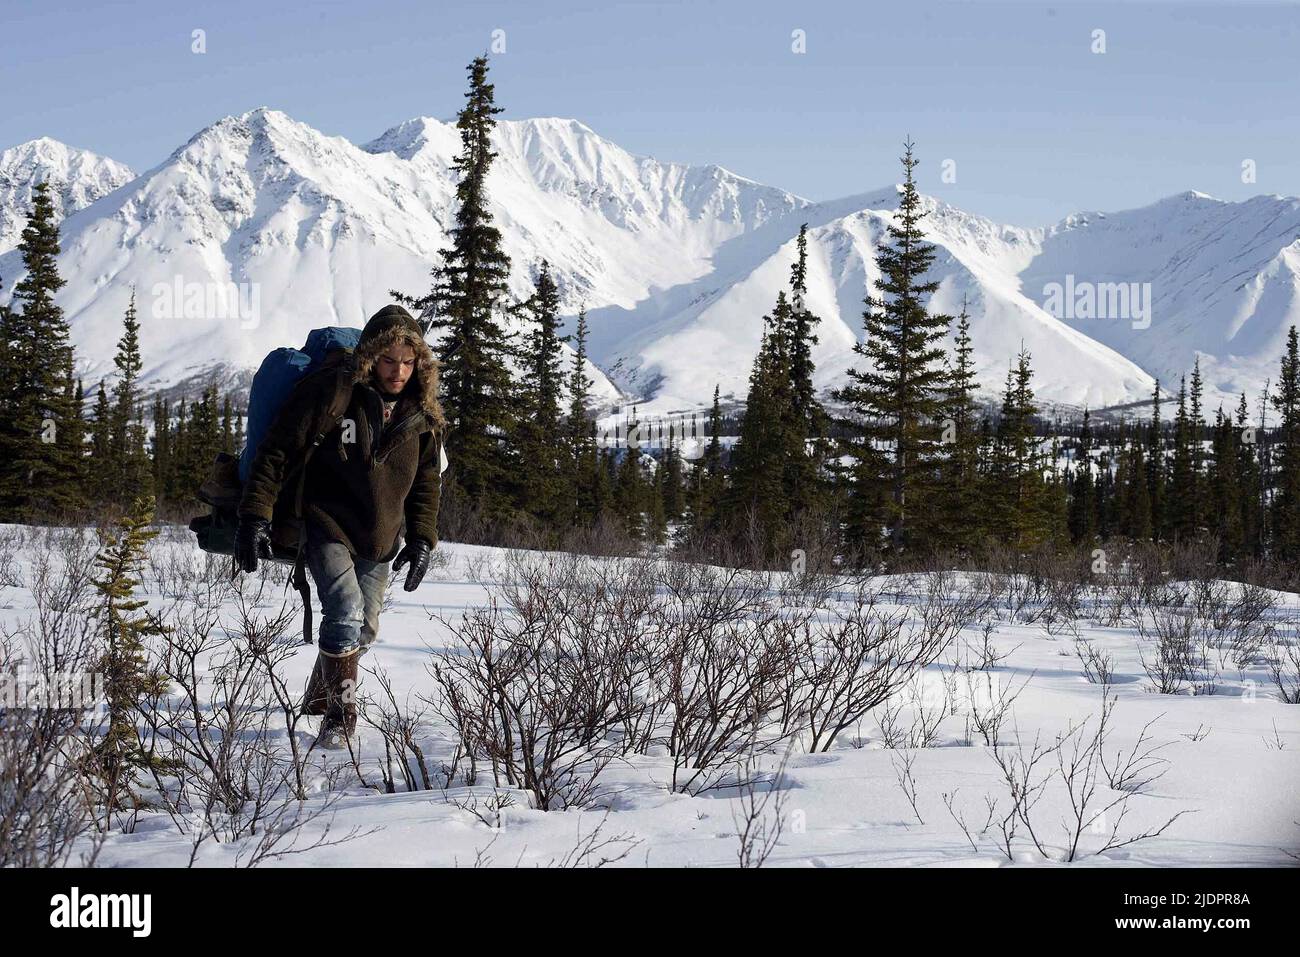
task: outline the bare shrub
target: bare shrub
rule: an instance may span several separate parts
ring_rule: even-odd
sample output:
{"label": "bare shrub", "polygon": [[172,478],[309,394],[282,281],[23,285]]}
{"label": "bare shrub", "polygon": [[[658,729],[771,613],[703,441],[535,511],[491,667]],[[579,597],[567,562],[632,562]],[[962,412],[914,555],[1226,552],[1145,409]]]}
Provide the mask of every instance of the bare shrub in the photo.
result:
{"label": "bare shrub", "polygon": [[25,535],[21,526],[0,526],[0,587],[21,587],[23,583],[17,559],[18,553],[25,547]]}
{"label": "bare shrub", "polygon": [[1018,687],[1011,681],[1004,683],[998,674],[987,672],[966,672],[965,677],[967,717],[968,727],[973,726],[988,747],[997,748],[1002,744],[1002,728],[1012,713],[1015,701],[1028,685],[1033,675],[1026,676]]}
{"label": "bare shrub", "polygon": [[1273,631],[1267,663],[1271,678],[1278,689],[1281,699],[1288,704],[1300,704],[1300,618],[1292,617]]}
{"label": "bare shrub", "polygon": [[[0,867],[90,866],[95,862],[109,829],[107,815],[101,820],[94,789],[88,786],[86,766],[107,723],[107,714],[95,698],[101,651],[89,612],[93,603],[89,571],[93,548],[81,529],[39,529],[40,546],[33,556],[31,589],[36,606],[32,617],[0,633],[0,798]],[[22,544],[21,533],[11,537],[15,549]]]}
{"label": "bare shrub", "polygon": [[429,667],[437,688],[429,704],[453,725],[467,754],[491,763],[495,782],[530,791],[539,809],[587,805],[594,799],[598,774],[618,751],[606,736],[622,723],[615,662],[622,650],[596,622],[598,605],[587,561],[579,556],[517,553],[508,562],[502,586],[485,607],[473,609],[455,624],[438,617],[455,636],[451,648],[435,651]]}
{"label": "bare shrub", "polygon": [[1106,685],[1110,684],[1114,671],[1114,664],[1112,656],[1099,649],[1095,643],[1083,637],[1077,637],[1074,642],[1075,652],[1083,667],[1084,675],[1090,683]]}
{"label": "bare shrub", "polygon": [[915,585],[916,602],[899,610],[885,610],[877,605],[879,595],[866,583],[859,583],[845,607],[835,608],[834,618],[821,622],[795,645],[793,663],[801,679],[797,711],[806,718],[810,751],[828,751],[843,730],[857,723],[867,712],[885,702],[943,654],[960,632],[974,619],[986,599],[975,590],[959,590],[951,573],[933,573],[922,576]]}
{"label": "bare shrub", "polygon": [[793,643],[792,627],[775,608],[762,604],[744,616],[737,614],[750,592],[742,585],[739,596],[728,598],[728,575],[703,580],[700,592],[679,594],[685,601],[676,607],[682,615],[669,623],[666,677],[671,716],[667,745],[673,762],[671,789],[692,794],[737,783],[732,773],[742,755],[759,746],[762,730],[771,721],[781,700],[779,676],[790,667]]}
{"label": "bare shrub", "polygon": [[1196,656],[1196,625],[1194,616],[1182,609],[1157,606],[1152,607],[1149,613],[1136,619],[1140,643],[1139,655],[1144,671],[1152,683],[1152,690],[1162,694],[1179,694],[1194,676]]}
{"label": "bare shrub", "polygon": [[736,777],[741,781],[738,806],[733,805],[732,814],[739,838],[738,863],[741,868],[762,868],[779,842],[784,826],[784,817],[788,794],[785,784],[785,773],[792,750],[787,747],[777,767],[771,772],[765,772],[759,765],[759,757],[752,751],[745,756],[744,766],[738,770]]}
{"label": "bare shrub", "polygon": [[[1072,863],[1085,853],[1084,840],[1091,834],[1096,846],[1086,853],[1096,856],[1158,836],[1190,810],[1180,810],[1156,827],[1128,833],[1123,827],[1133,797],[1141,793],[1159,774],[1151,773],[1163,760],[1154,757],[1155,748],[1148,742],[1145,729],[1130,753],[1117,752],[1115,764],[1109,766],[1105,759],[1115,701],[1113,693],[1104,687],[1102,709],[1091,731],[1093,716],[1075,724],[1046,744],[1037,736],[1028,749],[1022,744],[994,749],[992,754],[1002,774],[1007,793],[1002,815],[997,822],[1000,852],[1013,861],[1016,845],[1026,837],[1044,858]],[[1054,844],[1047,842],[1043,822],[1034,810],[1047,792],[1052,788],[1065,799],[1069,813],[1060,820],[1061,834]],[[974,842],[963,824],[968,841]]]}
{"label": "bare shrub", "polygon": [[[331,822],[340,776],[357,767],[321,762],[313,768],[299,746],[296,728],[301,701],[289,691],[278,670],[294,649],[285,632],[297,613],[287,606],[268,617],[254,611],[267,580],[237,598],[235,627],[222,630],[218,603],[197,601],[178,608],[169,621],[165,644],[152,662],[170,680],[170,690],[141,702],[142,740],[156,788],[153,801],[191,841],[191,865],[205,841],[237,844],[236,864],[249,867],[320,848],[345,843],[374,832],[356,829],[331,837]],[[320,824],[320,833],[304,843],[306,828]],[[321,799],[307,800],[314,789],[329,792]]]}

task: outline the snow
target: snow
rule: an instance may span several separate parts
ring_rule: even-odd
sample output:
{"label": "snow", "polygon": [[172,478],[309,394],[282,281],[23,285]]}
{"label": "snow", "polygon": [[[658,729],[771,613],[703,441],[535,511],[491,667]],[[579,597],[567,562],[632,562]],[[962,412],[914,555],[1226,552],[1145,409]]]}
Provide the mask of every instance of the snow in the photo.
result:
{"label": "snow", "polygon": [[[451,120],[412,117],[361,146],[320,132],[274,109],[264,107],[214,122],[140,177],[109,160],[44,139],[0,153],[0,270],[7,297],[22,268],[11,248],[36,174],[69,178],[60,267],[69,284],[60,294],[90,389],[111,363],[131,285],[140,295],[146,385],[174,385],[196,375],[252,369],[268,351],[326,323],[359,324],[399,290],[421,294],[453,218],[459,134]],[[816,384],[823,394],[845,382],[862,329],[863,300],[878,277],[873,254],[894,214],[897,184],[820,203],[710,165],[695,166],[633,155],[574,118],[541,117],[498,122],[488,199],[512,262],[511,293],[525,297],[540,259],[549,260],[569,332],[581,305],[590,313],[589,369],[601,404],[636,400],[647,414],[708,406],[714,386],[743,400],[765,313],[788,280],[799,225],[809,224],[809,309],[819,317]],[[952,314],[969,303],[978,386],[994,397],[1021,346],[1032,352],[1037,397],[1045,404],[1095,408],[1146,400],[1158,376],[1167,389],[1201,357],[1207,408],[1232,407],[1243,389],[1254,399],[1276,368],[1287,328],[1300,319],[1300,200],[1274,195],[1230,203],[1190,190],[1141,208],[1112,213],[1083,212],[1041,229],[1002,225],[926,196],[923,228],[938,250],[931,277],[941,282],[931,307]],[[1150,320],[1077,318],[1049,313],[1045,287],[1070,275],[1082,284],[1150,283]],[[230,314],[186,316],[167,311],[158,291],[180,278],[199,285],[255,283],[260,305],[255,323]]]}
{"label": "snow", "polygon": [[[1278,700],[1262,665],[1226,676],[1216,694],[1158,695],[1148,690],[1133,629],[1084,622],[1082,634],[1114,657],[1116,704],[1108,751],[1131,748],[1147,721],[1169,769],[1146,793],[1132,797],[1121,831],[1132,834],[1187,811],[1160,836],[1094,857],[1100,837],[1085,833],[1077,866],[1205,865],[1254,866],[1292,863],[1285,851],[1300,848],[1300,710]],[[599,808],[543,811],[530,808],[525,792],[510,790],[514,805],[501,811],[501,827],[487,825],[467,807],[484,808],[493,794],[490,784],[384,795],[352,781],[337,796],[329,818],[333,837],[357,828],[364,837],[282,860],[294,866],[366,865],[385,866],[474,865],[544,865],[560,861],[599,826],[623,865],[727,867],[737,863],[736,789],[710,790],[695,796],[669,792],[671,763],[660,751],[611,764],[601,778]],[[973,850],[944,806],[945,793],[975,831],[986,816],[984,797],[1006,798],[991,751],[972,730],[969,742],[962,715],[946,717],[931,747],[900,751],[882,747],[876,711],[843,734],[829,753],[792,753],[784,777],[783,833],[768,866],[1004,866],[1009,862],[988,842]],[[364,667],[383,666],[399,697],[430,691],[429,649],[448,645],[450,633],[432,614],[454,623],[496,591],[505,554],[501,549],[442,542],[437,549],[445,559],[413,594],[392,586],[393,605],[381,618],[380,638]],[[996,689],[1013,690],[1023,685],[1005,740],[1027,746],[1040,734],[1045,740],[1098,713],[1102,692],[1084,678],[1068,637],[1050,635],[1042,625],[1000,621],[993,642],[1006,657],[989,673]],[[144,813],[134,832],[110,835],[99,862],[111,866],[178,866],[189,860],[190,843],[162,813]],[[1014,863],[1060,866],[1066,795],[1050,788],[1034,815],[1049,857],[1021,842]],[[435,720],[419,734],[433,769],[452,752],[450,727]],[[10,628],[32,612],[31,594],[22,587],[4,587],[0,620]],[[198,851],[198,866],[229,866],[248,847],[208,841]],[[944,655],[915,686],[922,702],[942,688],[952,655]],[[290,688],[303,686],[314,658],[314,648],[302,645],[286,667]],[[896,763],[913,754],[919,821],[898,783]],[[186,562],[199,559],[185,531],[154,547],[176,550]],[[372,730],[362,760],[374,781],[382,746]],[[1300,595],[1279,595],[1284,613],[1300,613]],[[282,590],[270,588],[264,611],[279,609]],[[978,641],[977,626],[962,633],[958,642]],[[304,844],[320,831],[323,821],[306,827]],[[373,690],[376,681],[363,673],[362,691]],[[306,802],[310,809],[326,799],[318,794]],[[904,706],[904,728],[915,709]],[[146,597],[160,601],[146,580]]]}
{"label": "snow", "polygon": [[57,221],[61,222],[70,214],[87,206],[133,179],[135,175],[129,168],[113,160],[88,151],[70,147],[47,136],[0,151],[0,255],[18,246],[30,210],[35,186],[43,180],[50,180]]}

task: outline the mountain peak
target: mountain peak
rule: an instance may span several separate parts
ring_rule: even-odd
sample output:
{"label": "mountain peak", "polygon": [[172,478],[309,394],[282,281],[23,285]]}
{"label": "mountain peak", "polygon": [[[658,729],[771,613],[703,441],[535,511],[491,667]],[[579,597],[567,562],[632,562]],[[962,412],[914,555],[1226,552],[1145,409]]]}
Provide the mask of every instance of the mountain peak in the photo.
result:
{"label": "mountain peak", "polygon": [[251,125],[264,126],[270,124],[288,123],[297,124],[295,120],[282,111],[263,105],[240,114],[238,119]]}
{"label": "mountain peak", "polygon": [[60,221],[135,178],[135,173],[123,164],[90,151],[71,146],[48,136],[43,136],[0,151],[0,254],[17,245],[29,211],[35,186],[42,181],[49,181],[53,187],[56,221]]}

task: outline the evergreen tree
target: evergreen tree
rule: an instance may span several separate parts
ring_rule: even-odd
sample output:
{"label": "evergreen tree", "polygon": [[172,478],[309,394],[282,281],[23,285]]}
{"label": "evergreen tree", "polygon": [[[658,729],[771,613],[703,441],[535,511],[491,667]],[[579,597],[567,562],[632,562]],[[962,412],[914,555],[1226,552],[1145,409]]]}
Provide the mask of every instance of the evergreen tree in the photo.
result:
{"label": "evergreen tree", "polygon": [[563,440],[568,457],[566,482],[570,497],[567,504],[567,514],[563,520],[569,525],[593,521],[599,511],[596,500],[596,490],[600,469],[593,432],[595,424],[588,411],[593,380],[586,374],[588,328],[585,307],[579,310],[574,336],[574,357],[567,383],[569,402],[567,414],[564,421]]}
{"label": "evergreen tree", "polygon": [[90,490],[96,504],[103,505],[115,491],[112,486],[114,470],[106,466],[112,461],[113,413],[103,379],[98,388],[91,429],[91,444],[90,453],[93,479]]}
{"label": "evergreen tree", "polygon": [[191,460],[191,431],[186,402],[183,396],[178,401],[174,432],[169,459],[169,468],[167,474],[167,499],[174,506],[179,504],[182,497],[182,477],[186,471]]}
{"label": "evergreen tree", "polygon": [[667,539],[667,513],[665,500],[666,492],[665,480],[666,472],[661,461],[655,469],[652,481],[650,511],[647,520],[650,540],[656,545],[663,545]]}
{"label": "evergreen tree", "polygon": [[147,663],[145,641],[151,636],[164,633],[164,627],[148,613],[137,615],[147,604],[135,596],[147,542],[158,534],[150,526],[153,512],[152,501],[138,497],[115,531],[101,532],[101,547],[94,563],[102,574],[92,582],[100,597],[95,613],[105,649],[99,670],[103,675],[109,720],[107,731],[95,752],[94,773],[105,783],[111,807],[121,806],[121,796],[130,793],[134,772],[149,766],[152,760],[143,750],[134,718],[142,699],[166,693],[166,678]]}
{"label": "evergreen tree", "polygon": [[1219,560],[1226,563],[1241,557],[1244,546],[1244,513],[1249,511],[1249,505],[1244,500],[1240,474],[1240,436],[1231,419],[1219,408],[1211,437],[1212,453],[1205,482],[1208,502],[1208,516],[1211,520],[1213,529],[1219,540]]}
{"label": "evergreen tree", "polygon": [[69,445],[74,449],[73,461],[75,469],[76,495],[76,508],[83,509],[96,503],[91,493],[90,480],[92,473],[87,455],[87,440],[88,428],[85,417],[85,400],[83,382],[78,377],[73,392],[73,415],[70,420],[72,432]]}
{"label": "evergreen tree", "polygon": [[559,343],[568,341],[568,337],[559,335],[559,294],[547,261],[542,260],[533,294],[522,308],[531,326],[521,350],[523,370],[522,389],[523,414],[519,420],[515,440],[520,456],[520,467],[516,477],[516,503],[519,508],[537,517],[546,528],[556,530],[565,516],[565,503],[572,498],[561,440],[561,391],[563,383]]}
{"label": "evergreen tree", "polygon": [[683,474],[682,460],[677,436],[670,431],[669,442],[665,449],[663,462],[664,476],[663,500],[666,519],[675,522],[680,522],[686,510],[686,504],[683,487]]}
{"label": "evergreen tree", "polygon": [[1189,504],[1192,529],[1199,531],[1207,522],[1207,510],[1205,480],[1205,455],[1203,437],[1204,424],[1202,408],[1203,384],[1200,372],[1198,355],[1195,361],[1190,383],[1189,400],[1189,435],[1191,446],[1191,480]]}
{"label": "evergreen tree", "polygon": [[709,440],[693,474],[691,532],[697,536],[707,536],[720,530],[722,523],[726,482],[721,441],[722,420],[719,387],[716,383],[708,426]]}
{"label": "evergreen tree", "polygon": [[1020,551],[1028,550],[1050,538],[1052,530],[1052,503],[1043,476],[1043,466],[1033,426],[1033,417],[1037,412],[1031,382],[1030,354],[1022,348],[1015,369],[1008,373],[986,494],[992,505],[992,530],[997,539]]}
{"label": "evergreen tree", "polygon": [[826,457],[832,452],[829,440],[830,418],[818,399],[813,384],[815,366],[811,349],[820,339],[813,331],[821,320],[809,311],[806,304],[808,260],[806,223],[801,226],[796,242],[797,258],[791,269],[790,287],[791,293],[786,336],[794,420],[791,427],[799,453],[787,462],[785,481],[790,504],[788,511],[796,516],[824,505],[824,482],[822,471]]}
{"label": "evergreen tree", "polygon": [[[171,475],[172,471],[173,437],[169,402],[161,395],[156,395],[153,402],[152,415],[153,428],[152,454],[153,486],[157,492],[160,508],[163,502],[170,502],[173,482]],[[104,388],[101,382],[101,395]]]}
{"label": "evergreen tree", "polygon": [[48,182],[42,182],[35,187],[32,212],[18,246],[26,273],[14,288],[12,306],[4,314],[3,349],[7,413],[0,425],[0,516],[9,521],[33,521],[55,518],[83,504],[80,484],[80,410],[75,407],[74,360],[67,322],[54,297],[66,283],[59,274],[56,259],[61,249]]}
{"label": "evergreen tree", "polygon": [[1116,488],[1117,510],[1115,526],[1118,534],[1132,541],[1148,541],[1152,534],[1149,484],[1143,444],[1134,432],[1122,446],[1118,458],[1115,484]]}
{"label": "evergreen tree", "polygon": [[197,497],[198,487],[209,472],[217,455],[223,447],[216,383],[211,383],[191,406],[187,419],[185,402],[181,400],[176,429],[176,443],[169,456],[171,460],[171,500],[174,506],[188,511],[203,504]]}
{"label": "evergreen tree", "polygon": [[1167,524],[1172,538],[1179,540],[1189,540],[1195,536],[1196,528],[1195,503],[1196,487],[1192,446],[1193,429],[1187,406],[1186,381],[1184,376],[1180,381],[1177,410],[1174,421],[1173,442],[1173,454],[1169,480]]}
{"label": "evergreen tree", "polygon": [[113,407],[111,415],[111,438],[109,454],[100,466],[106,476],[112,476],[112,502],[122,506],[131,497],[145,494],[152,495],[152,470],[145,446],[146,430],[136,420],[140,398],[138,380],[143,367],[138,340],[139,324],[137,318],[134,289],[132,291],[124,321],[124,331],[119,343],[114,362],[117,369],[117,378],[113,390]]}
{"label": "evergreen tree", "polygon": [[764,318],[765,326],[751,372],[749,390],[739,436],[732,452],[729,490],[724,509],[735,525],[732,533],[757,542],[763,562],[771,562],[786,548],[792,504],[789,483],[791,461],[806,457],[804,415],[795,408],[790,368],[789,305],[782,289],[773,312]]}
{"label": "evergreen tree", "polygon": [[[940,438],[939,420],[947,392],[947,373],[941,341],[947,333],[951,316],[927,313],[923,299],[938,289],[938,281],[922,282],[935,256],[935,248],[923,240],[920,222],[925,215],[912,173],[917,163],[909,141],[902,159],[905,175],[899,209],[888,230],[892,244],[882,247],[876,255],[882,275],[875,285],[883,297],[867,297],[864,318],[866,340],[855,345],[854,352],[871,363],[866,370],[849,369],[850,383],[834,395],[861,415],[867,444],[880,443],[887,451],[886,468],[879,475],[857,474],[855,482],[881,481],[888,490],[884,517],[891,549],[897,552],[930,544],[911,540],[911,524],[924,505]],[[874,457],[850,446],[847,452],[876,468]]]}
{"label": "evergreen tree", "polygon": [[1167,479],[1163,436],[1162,431],[1160,409],[1160,380],[1156,380],[1153,391],[1152,406],[1152,419],[1148,430],[1147,471],[1148,496],[1150,507],[1152,534],[1153,539],[1159,541],[1166,535],[1165,499]]}
{"label": "evergreen tree", "polygon": [[1243,498],[1241,512],[1243,554],[1257,558],[1264,553],[1264,532],[1265,528],[1263,474],[1259,464],[1259,442],[1255,431],[1250,425],[1246,395],[1241,393],[1235,423],[1239,484]]}
{"label": "evergreen tree", "polygon": [[[969,318],[964,299],[962,309],[958,317],[954,351],[955,361],[950,371],[942,438],[947,454],[940,466],[939,508],[931,510],[932,519],[940,524],[950,546],[962,551],[969,551],[981,545],[986,531],[983,503],[979,485],[980,455],[980,421],[976,398],[977,387]],[[938,538],[939,530],[930,531],[931,538]]]}
{"label": "evergreen tree", "polygon": [[1293,325],[1289,330],[1278,383],[1271,396],[1271,404],[1280,416],[1274,459],[1275,476],[1273,482],[1274,494],[1272,504],[1272,552],[1277,561],[1300,564],[1300,343],[1297,338],[1297,328]]}
{"label": "evergreen tree", "polygon": [[1076,543],[1091,543],[1098,532],[1097,499],[1092,470],[1092,434],[1090,426],[1090,412],[1085,407],[1077,451],[1077,457],[1074,464],[1069,513],[1069,528],[1072,541]]}
{"label": "evergreen tree", "polygon": [[457,122],[462,148],[453,165],[458,174],[456,224],[451,230],[451,245],[441,251],[441,263],[432,271],[433,287],[426,296],[416,299],[394,291],[397,300],[417,310],[426,332],[439,334],[437,353],[441,363],[442,402],[449,425],[446,448],[450,462],[445,484],[453,489],[443,495],[463,495],[471,508],[495,520],[511,516],[510,479],[519,464],[508,440],[515,432],[517,411],[508,364],[515,347],[502,322],[511,260],[502,249],[502,235],[492,221],[487,194],[487,176],[496,153],[490,148],[495,115],[504,110],[494,105],[494,88],[487,80],[487,56],[479,56],[468,67],[470,86]]}
{"label": "evergreen tree", "polygon": [[622,450],[623,454],[618,463],[613,492],[613,507],[624,522],[628,535],[635,540],[644,540],[654,531],[646,526],[645,517],[648,499],[646,484],[642,476],[640,463],[641,451],[638,445],[630,445]]}

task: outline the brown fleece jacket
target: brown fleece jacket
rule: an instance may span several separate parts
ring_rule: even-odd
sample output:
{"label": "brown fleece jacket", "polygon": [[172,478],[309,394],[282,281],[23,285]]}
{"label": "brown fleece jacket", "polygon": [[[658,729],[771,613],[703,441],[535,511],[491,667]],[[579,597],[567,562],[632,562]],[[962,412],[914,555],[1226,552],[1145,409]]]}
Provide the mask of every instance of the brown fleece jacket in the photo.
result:
{"label": "brown fleece jacket", "polygon": [[[332,426],[329,411],[340,376],[334,364],[314,372],[300,381],[284,404],[259,447],[238,509],[240,517],[272,518],[275,501],[285,481],[318,435],[325,434],[307,466],[303,495],[303,518],[323,530],[327,539],[343,543],[353,555],[374,561],[390,561],[398,552],[404,522],[406,540],[421,538],[437,546],[437,519],[440,500],[440,446],[447,425],[437,396],[439,366],[413,318],[400,306],[390,305],[369,319],[354,353],[344,359],[352,390],[341,422]],[[379,386],[371,374],[378,355],[399,341],[412,345],[416,354],[416,368],[399,398],[388,425],[384,427]]]}

